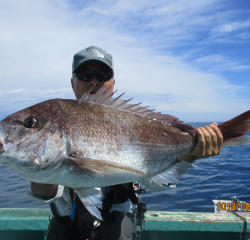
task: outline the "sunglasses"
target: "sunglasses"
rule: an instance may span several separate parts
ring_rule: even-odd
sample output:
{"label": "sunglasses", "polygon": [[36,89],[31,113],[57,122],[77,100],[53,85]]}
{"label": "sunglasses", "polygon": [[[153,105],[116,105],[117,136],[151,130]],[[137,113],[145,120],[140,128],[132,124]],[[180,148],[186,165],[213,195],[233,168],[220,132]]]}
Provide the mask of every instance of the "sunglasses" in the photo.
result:
{"label": "sunglasses", "polygon": [[87,82],[91,81],[95,75],[98,80],[98,81],[102,82],[106,82],[113,78],[113,72],[111,71],[97,71],[85,70],[81,70],[75,73],[74,73],[77,78],[82,81]]}

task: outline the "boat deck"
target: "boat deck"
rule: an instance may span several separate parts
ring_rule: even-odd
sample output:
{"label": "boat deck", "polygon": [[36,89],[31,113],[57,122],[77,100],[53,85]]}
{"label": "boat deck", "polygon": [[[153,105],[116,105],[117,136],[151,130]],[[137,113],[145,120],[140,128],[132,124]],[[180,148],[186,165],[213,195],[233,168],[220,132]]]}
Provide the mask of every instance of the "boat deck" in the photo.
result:
{"label": "boat deck", "polygon": [[[221,239],[233,240],[238,239],[250,239],[250,233],[247,232],[247,226],[250,221],[250,214],[241,214],[244,218],[240,218],[231,213],[225,214],[206,213],[188,212],[154,212],[150,211],[145,214],[145,217],[142,223],[142,231],[141,240],[152,240],[171,239],[186,240],[190,239],[194,240],[203,239],[203,240],[210,239],[216,240]],[[11,209],[0,209],[0,239],[23,239],[27,240],[31,239],[42,240],[46,239],[47,229],[49,222],[49,209]]]}

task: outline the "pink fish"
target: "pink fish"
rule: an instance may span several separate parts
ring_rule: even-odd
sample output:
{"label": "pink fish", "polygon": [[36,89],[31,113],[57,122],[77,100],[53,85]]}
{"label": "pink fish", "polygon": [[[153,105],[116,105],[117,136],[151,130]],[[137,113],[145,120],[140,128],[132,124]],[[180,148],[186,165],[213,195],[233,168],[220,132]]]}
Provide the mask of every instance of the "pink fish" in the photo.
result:
{"label": "pink fish", "polygon": [[[176,118],[167,114],[156,113],[138,104],[130,105],[127,100],[113,99],[111,93],[103,87],[94,95],[84,94],[80,101],[76,100],[70,100],[56,99],[45,101],[17,112],[7,117],[0,122],[0,163],[9,166],[19,173],[24,178],[33,182],[52,184],[58,184],[74,188],[84,204],[92,214],[100,218],[100,214],[96,207],[101,205],[98,188],[122,183],[140,181],[149,189],[159,191],[169,186],[175,186],[180,176],[194,165],[178,160],[179,157],[189,152],[195,147],[197,142],[196,129],[189,125],[184,124]],[[224,141],[223,145],[241,145],[250,143],[249,138],[246,134],[250,127],[250,110],[218,126],[223,135]]]}

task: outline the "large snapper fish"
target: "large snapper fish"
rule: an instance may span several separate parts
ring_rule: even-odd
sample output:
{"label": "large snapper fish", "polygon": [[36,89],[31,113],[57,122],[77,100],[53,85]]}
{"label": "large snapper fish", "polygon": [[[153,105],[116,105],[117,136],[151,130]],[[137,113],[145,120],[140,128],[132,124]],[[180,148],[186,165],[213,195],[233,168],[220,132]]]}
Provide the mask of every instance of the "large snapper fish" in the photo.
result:
{"label": "large snapper fish", "polygon": [[[71,100],[55,99],[46,101],[27,108],[8,116],[0,122],[0,163],[9,166],[19,173],[22,177],[30,181],[40,183],[64,185],[75,189],[83,203],[92,214],[100,218],[100,214],[96,206],[101,207],[101,202],[99,192],[96,188],[129,182],[141,181],[148,189],[159,191],[169,186],[175,186],[180,176],[188,171],[194,165],[178,160],[178,157],[190,152],[197,144],[196,129],[189,125],[184,124],[176,118],[167,114],[156,113],[146,107],[141,107],[137,104],[133,105],[128,104],[129,100],[113,99],[111,92],[103,87],[94,95],[84,94],[80,100]],[[246,134],[250,127],[250,110],[229,121],[224,123],[219,126],[224,138],[224,145],[235,145],[250,144],[249,138]]]}

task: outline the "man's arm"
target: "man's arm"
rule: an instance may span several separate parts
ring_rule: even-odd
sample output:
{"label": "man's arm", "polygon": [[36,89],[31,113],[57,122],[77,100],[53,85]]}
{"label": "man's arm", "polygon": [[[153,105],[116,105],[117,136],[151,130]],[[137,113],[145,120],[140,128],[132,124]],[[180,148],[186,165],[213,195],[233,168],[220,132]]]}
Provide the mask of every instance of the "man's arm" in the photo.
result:
{"label": "man's arm", "polygon": [[58,185],[52,184],[43,184],[31,182],[31,189],[34,194],[41,198],[45,200],[48,200],[54,198],[56,196],[57,192]]}
{"label": "man's arm", "polygon": [[213,123],[208,126],[202,127],[198,129],[198,142],[195,148],[189,153],[179,158],[181,160],[192,163],[193,161],[197,159],[202,158],[213,156],[220,154],[223,141],[223,136],[218,127],[217,128],[218,124],[217,123]]}

